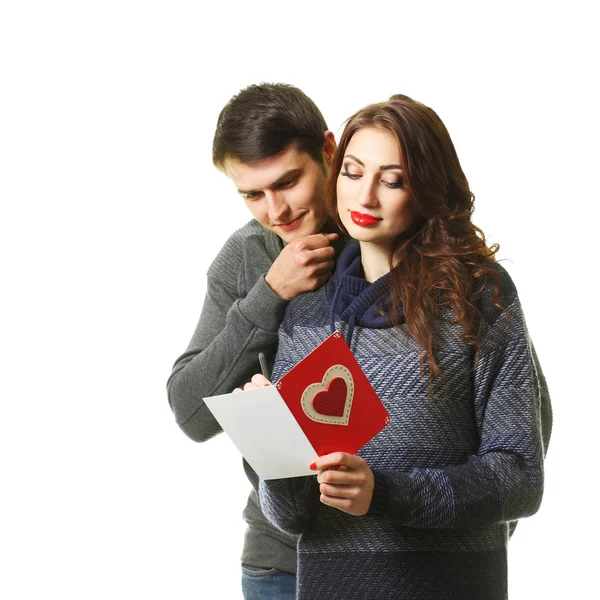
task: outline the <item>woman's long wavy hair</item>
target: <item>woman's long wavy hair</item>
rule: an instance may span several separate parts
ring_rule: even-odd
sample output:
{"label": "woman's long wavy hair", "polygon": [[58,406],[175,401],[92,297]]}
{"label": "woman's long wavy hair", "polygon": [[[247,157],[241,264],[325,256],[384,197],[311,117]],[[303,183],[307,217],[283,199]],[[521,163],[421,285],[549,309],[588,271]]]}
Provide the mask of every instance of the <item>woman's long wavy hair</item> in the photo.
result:
{"label": "woman's long wavy hair", "polygon": [[408,332],[416,339],[421,351],[421,377],[424,377],[424,368],[428,365],[430,391],[435,376],[444,377],[436,361],[436,322],[449,310],[453,316],[449,322],[463,326],[462,339],[477,351],[480,345],[481,315],[477,305],[487,283],[493,283],[492,305],[503,308],[499,298],[500,274],[494,266],[498,244],[488,246],[482,231],[471,222],[474,206],[474,196],[470,189],[449,134],[442,121],[432,109],[403,95],[394,95],[386,102],[370,105],[357,112],[348,120],[333,160],[326,196],[326,207],[344,232],[337,210],[337,183],[346,149],[352,137],[358,130],[369,127],[390,133],[397,139],[400,148],[404,187],[418,216],[414,228],[399,237],[392,259],[390,302],[390,316],[394,326],[399,326],[402,313]]}

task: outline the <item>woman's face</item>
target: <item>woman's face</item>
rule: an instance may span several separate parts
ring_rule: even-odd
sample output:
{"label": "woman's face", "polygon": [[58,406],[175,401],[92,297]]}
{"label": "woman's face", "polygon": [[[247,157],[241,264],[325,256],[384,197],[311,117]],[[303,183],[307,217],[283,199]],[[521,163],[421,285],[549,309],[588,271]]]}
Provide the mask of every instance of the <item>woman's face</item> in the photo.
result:
{"label": "woman's face", "polygon": [[337,182],[337,209],[341,220],[351,237],[362,242],[373,244],[393,252],[398,236],[413,226],[417,216],[409,201],[409,193],[404,187],[401,154],[397,139],[386,131],[371,127],[358,130],[352,137],[346,149]]}

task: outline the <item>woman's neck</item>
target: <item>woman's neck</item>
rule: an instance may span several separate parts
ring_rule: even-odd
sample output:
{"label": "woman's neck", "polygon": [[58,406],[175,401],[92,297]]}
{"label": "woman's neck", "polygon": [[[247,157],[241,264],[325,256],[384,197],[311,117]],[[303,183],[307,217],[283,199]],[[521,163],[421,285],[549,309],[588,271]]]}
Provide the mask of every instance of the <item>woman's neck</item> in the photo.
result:
{"label": "woman's neck", "polygon": [[368,282],[372,283],[384,275],[390,272],[391,268],[390,265],[393,251],[388,246],[384,247],[368,242],[360,242],[361,252],[361,261],[365,277]]}

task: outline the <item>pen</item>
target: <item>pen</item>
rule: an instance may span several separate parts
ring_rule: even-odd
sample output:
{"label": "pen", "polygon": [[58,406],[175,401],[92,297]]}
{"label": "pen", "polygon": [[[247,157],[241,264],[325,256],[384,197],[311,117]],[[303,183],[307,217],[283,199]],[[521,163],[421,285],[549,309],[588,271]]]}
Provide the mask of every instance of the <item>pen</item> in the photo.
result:
{"label": "pen", "polygon": [[263,352],[259,352],[258,355],[261,371],[264,377],[270,381],[270,376],[269,369],[265,356]]}

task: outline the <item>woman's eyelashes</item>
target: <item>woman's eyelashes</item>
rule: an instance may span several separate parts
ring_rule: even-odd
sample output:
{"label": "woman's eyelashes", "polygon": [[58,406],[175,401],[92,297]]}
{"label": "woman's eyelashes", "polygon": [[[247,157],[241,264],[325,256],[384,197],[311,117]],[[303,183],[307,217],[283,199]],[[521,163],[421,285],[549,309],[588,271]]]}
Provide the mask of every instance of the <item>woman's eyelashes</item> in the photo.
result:
{"label": "woman's eyelashes", "polygon": [[400,177],[399,179],[393,182],[388,181],[384,180],[380,180],[389,188],[394,189],[398,189],[403,187],[403,178]]}
{"label": "woman's eyelashes", "polygon": [[[391,189],[399,189],[403,188],[403,178],[399,177],[396,181],[390,181],[382,179],[380,182],[387,187]],[[349,178],[352,180],[358,180],[363,175],[359,173],[354,173],[347,170],[344,170],[340,172],[341,175]]]}

